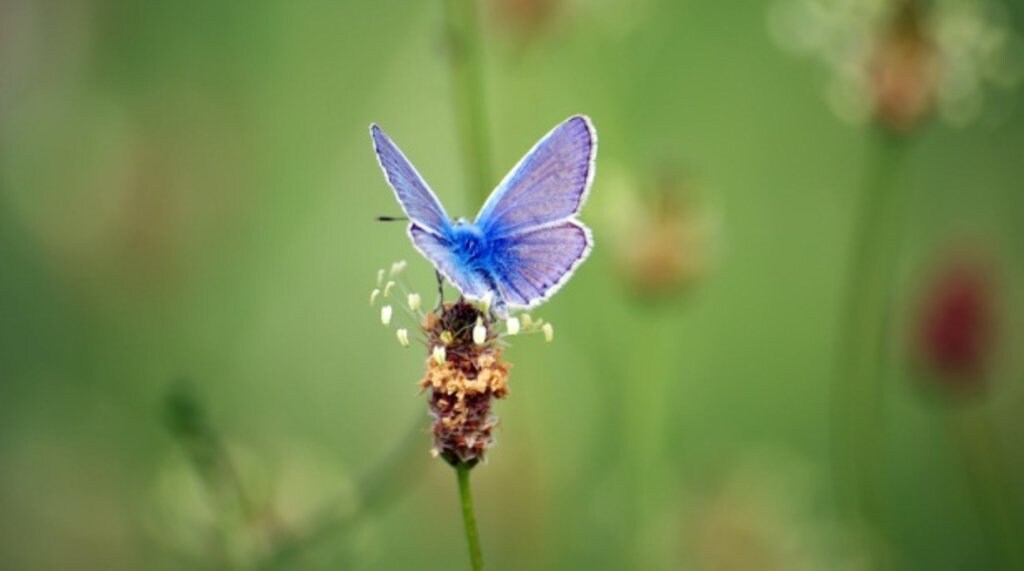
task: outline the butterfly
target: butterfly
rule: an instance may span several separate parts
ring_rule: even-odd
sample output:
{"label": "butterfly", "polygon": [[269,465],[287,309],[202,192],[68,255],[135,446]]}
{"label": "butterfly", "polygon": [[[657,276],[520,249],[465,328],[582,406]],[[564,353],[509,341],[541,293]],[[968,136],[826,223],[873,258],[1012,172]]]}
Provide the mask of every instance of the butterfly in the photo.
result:
{"label": "butterfly", "polygon": [[597,146],[596,132],[589,118],[583,115],[576,115],[559,124],[540,140],[499,183],[472,222],[464,219],[451,220],[438,199],[402,152],[375,123],[370,130],[379,164],[410,222],[407,231],[414,246],[464,297],[475,300],[489,299],[499,316],[507,316],[509,308],[532,308],[547,300],[564,285],[592,250],[593,238],[590,229],[576,218],[588,195],[594,177]]}

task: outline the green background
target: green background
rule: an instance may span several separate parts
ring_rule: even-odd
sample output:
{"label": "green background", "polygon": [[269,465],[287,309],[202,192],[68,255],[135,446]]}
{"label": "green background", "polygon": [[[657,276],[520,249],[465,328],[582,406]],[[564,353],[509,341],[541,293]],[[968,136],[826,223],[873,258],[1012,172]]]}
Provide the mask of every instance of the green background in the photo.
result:
{"label": "green background", "polygon": [[[377,269],[408,258],[407,282],[432,304],[433,272],[411,247],[400,224],[378,224],[373,217],[400,212],[374,158],[366,127],[376,121],[398,142],[454,216],[472,216],[479,201],[463,182],[440,3],[436,2],[8,2],[0,6],[0,527],[0,567],[7,569],[160,569],[246,566],[267,553],[266,520],[295,535],[321,505],[343,516],[365,503],[365,476],[386,460],[383,501],[299,551],[287,568],[444,569],[467,567],[453,472],[429,457],[425,397],[416,393],[425,355],[416,345],[404,351],[367,302]],[[840,317],[858,201],[879,136],[871,127],[846,124],[831,112],[823,94],[827,70],[778,48],[767,29],[768,2],[613,1],[563,3],[540,31],[515,27],[491,1],[483,9],[487,117],[496,173],[504,174],[543,133],[572,113],[590,114],[600,136],[597,176],[583,219],[595,230],[594,255],[538,314],[555,324],[555,342],[524,336],[508,348],[512,395],[499,404],[499,444],[473,475],[484,556],[490,568],[870,569],[882,565],[868,554],[881,549],[895,569],[997,568],[1000,548],[972,489],[960,425],[982,413],[1011,497],[1002,502],[1019,524],[1024,508],[1024,438],[1021,288],[1024,257],[1024,91],[995,91],[979,118],[964,128],[931,121],[908,137],[896,183],[910,199],[899,242],[891,245],[897,276],[886,337],[882,517],[865,534],[838,495],[833,461],[847,452],[830,437]],[[997,347],[989,390],[967,404],[926,397],[908,351],[914,308],[930,271],[962,242],[984,251],[1000,278]],[[623,185],[641,190],[663,164],[676,165],[688,175],[698,217],[712,221],[699,244],[708,263],[676,296],[651,300],[632,293],[615,259],[614,196]],[[217,540],[218,511],[165,423],[165,395],[177,378],[188,380],[260,514]],[[1010,28],[1024,31],[1024,12],[1009,4]]]}

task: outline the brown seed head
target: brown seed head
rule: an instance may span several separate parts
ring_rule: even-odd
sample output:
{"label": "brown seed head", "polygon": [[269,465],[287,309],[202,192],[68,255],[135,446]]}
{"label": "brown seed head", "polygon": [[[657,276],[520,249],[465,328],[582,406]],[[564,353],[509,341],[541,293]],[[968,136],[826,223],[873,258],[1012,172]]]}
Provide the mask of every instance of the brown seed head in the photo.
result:
{"label": "brown seed head", "polygon": [[[434,446],[432,452],[453,465],[461,464],[474,465],[480,461],[493,441],[492,431],[498,420],[491,412],[492,399],[505,397],[508,393],[507,383],[508,365],[502,361],[493,319],[473,305],[459,299],[456,303],[447,304],[426,316],[424,328],[431,354],[427,361],[427,370],[420,384],[421,388],[429,391],[429,403],[433,424]],[[472,330],[479,325],[485,327],[486,335],[483,343],[475,343]],[[435,347],[444,347],[444,359],[437,359],[433,351]]]}

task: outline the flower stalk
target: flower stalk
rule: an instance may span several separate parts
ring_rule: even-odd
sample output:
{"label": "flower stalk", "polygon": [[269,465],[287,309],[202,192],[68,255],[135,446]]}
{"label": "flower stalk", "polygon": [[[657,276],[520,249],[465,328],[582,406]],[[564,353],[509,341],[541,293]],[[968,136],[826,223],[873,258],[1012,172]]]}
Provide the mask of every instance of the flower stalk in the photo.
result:
{"label": "flower stalk", "polygon": [[841,496],[851,511],[868,527],[880,532],[884,526],[880,488],[883,473],[884,413],[884,352],[886,336],[886,322],[901,238],[906,196],[897,181],[908,141],[904,138],[876,132],[878,138],[872,146],[859,217],[856,223],[846,283],[845,304],[841,318],[836,383],[833,395],[836,422],[834,435],[838,452],[835,468]]}
{"label": "flower stalk", "polygon": [[472,569],[478,571],[483,569],[483,559],[473,505],[469,475],[472,466],[465,464],[457,464],[455,468],[457,476],[462,513]]}
{"label": "flower stalk", "polygon": [[475,204],[482,204],[493,185],[490,144],[487,128],[483,73],[483,56],[477,0],[444,0],[448,54],[451,68],[455,109],[466,185],[471,189],[468,195]]}

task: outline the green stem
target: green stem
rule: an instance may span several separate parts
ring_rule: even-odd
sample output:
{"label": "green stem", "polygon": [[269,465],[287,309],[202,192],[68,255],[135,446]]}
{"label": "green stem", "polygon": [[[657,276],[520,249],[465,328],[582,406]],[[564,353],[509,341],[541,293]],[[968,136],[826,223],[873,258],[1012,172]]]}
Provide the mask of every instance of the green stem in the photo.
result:
{"label": "green stem", "polygon": [[633,370],[644,376],[643,383],[627,393],[626,408],[627,417],[625,427],[629,441],[625,455],[627,473],[626,500],[624,518],[627,563],[638,568],[655,568],[664,552],[659,552],[660,542],[650,541],[660,515],[665,508],[666,486],[664,470],[668,413],[668,390],[673,378],[674,357],[680,353],[677,343],[680,336],[678,325],[681,321],[677,313],[665,307],[658,307],[659,314],[644,313],[640,317],[651,336],[633,350],[634,359]]}
{"label": "green stem", "polygon": [[462,512],[472,569],[478,571],[483,570],[483,559],[475,517],[472,498],[470,481],[469,477],[471,466],[464,464],[460,464],[455,467],[457,475]]}
{"label": "green stem", "polygon": [[349,506],[349,502],[343,501],[336,505],[325,506],[308,524],[274,546],[266,558],[255,568],[264,571],[299,568],[302,555],[330,539],[343,537],[409,493],[421,480],[416,476],[428,467],[430,456],[422,453],[423,429],[421,419],[417,416],[399,442],[389,452],[358,478],[356,489],[358,500],[354,511]]}
{"label": "green stem", "polygon": [[902,139],[887,137],[877,141],[872,147],[867,171],[848,269],[839,343],[834,401],[836,450],[836,476],[841,498],[861,523],[884,536],[882,512],[881,482],[884,471],[884,363],[886,339],[886,324],[904,220],[905,194],[896,182],[906,144]]}
{"label": "green stem", "polygon": [[476,199],[475,207],[482,204],[492,189],[491,156],[487,128],[483,73],[483,54],[477,0],[444,0],[450,62],[452,74],[455,109],[466,184],[469,189],[467,195]]}
{"label": "green stem", "polygon": [[191,382],[183,379],[175,382],[169,387],[164,399],[164,413],[166,426],[185,452],[193,469],[196,473],[217,509],[219,524],[216,534],[216,558],[225,566],[232,567],[234,558],[226,538],[236,529],[243,526],[252,519],[254,510],[244,489],[240,476],[220,435],[215,428]]}

